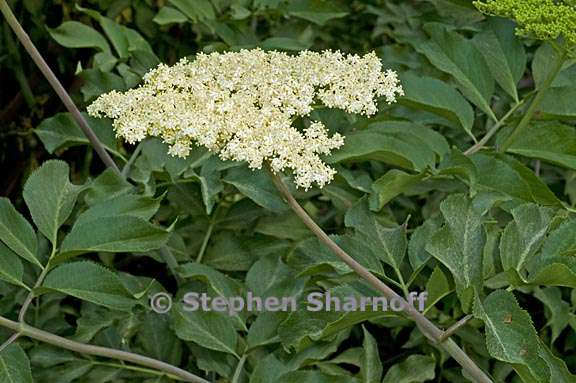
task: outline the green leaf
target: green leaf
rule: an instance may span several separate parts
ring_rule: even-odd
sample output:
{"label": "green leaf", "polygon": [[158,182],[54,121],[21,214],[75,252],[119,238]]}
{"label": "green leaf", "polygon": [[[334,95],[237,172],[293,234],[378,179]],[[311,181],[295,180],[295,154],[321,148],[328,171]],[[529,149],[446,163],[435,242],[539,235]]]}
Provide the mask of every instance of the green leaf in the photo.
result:
{"label": "green leaf", "polygon": [[210,20],[215,20],[216,18],[215,12],[213,7],[209,0],[170,0],[169,2],[177,8],[191,20],[197,22],[195,21]]}
{"label": "green leaf", "polygon": [[94,55],[94,67],[104,72],[109,72],[115,67],[118,62],[118,60],[112,53],[108,52],[99,52]]}
{"label": "green leaf", "polygon": [[435,378],[435,365],[436,363],[433,357],[422,355],[411,355],[402,362],[391,367],[386,374],[382,383],[416,383],[429,381]]}
{"label": "green leaf", "polygon": [[[554,64],[558,58],[559,53],[551,44],[546,42],[539,46],[534,55],[532,62],[532,75],[537,89],[541,89],[549,73],[554,66]],[[567,60],[564,64],[562,69],[555,78],[551,85],[552,88],[569,86],[574,84],[574,75],[576,71],[576,67],[571,60]]]}
{"label": "green leaf", "polygon": [[147,313],[143,321],[139,338],[144,350],[147,355],[174,365],[180,365],[183,351],[182,343],[175,335],[170,327],[169,316],[155,313]]}
{"label": "green leaf", "polygon": [[63,240],[60,252],[54,260],[63,260],[81,254],[91,252],[145,252],[157,249],[163,246],[170,236],[169,232],[146,221],[136,216],[124,215],[120,216],[106,216],[87,221],[81,221],[73,226],[72,230]]}
{"label": "green leaf", "polygon": [[243,238],[234,234],[232,231],[224,231],[213,236],[213,246],[209,247],[204,258],[204,263],[220,270],[236,271],[241,270],[248,270],[254,260],[254,256],[248,247],[249,243]]}
{"label": "green leaf", "polygon": [[446,140],[439,134],[432,130],[412,123],[388,121],[372,124],[367,128],[347,135],[344,146],[326,158],[327,162],[333,164],[346,161],[360,161],[375,160],[411,170],[421,171],[429,167],[434,167],[437,156],[441,156],[449,150]]}
{"label": "green leaf", "polygon": [[82,186],[73,185],[69,180],[69,167],[65,162],[57,160],[51,160],[46,162],[29,177],[24,186],[23,196],[32,216],[33,220],[40,232],[50,240],[53,245],[56,245],[58,230],[70,215],[75,204],[78,195],[83,188]]}
{"label": "green leaf", "polygon": [[299,217],[294,214],[291,211],[278,216],[277,214],[263,217],[258,221],[255,231],[259,233],[277,238],[284,239],[300,240],[313,235],[308,227],[301,221]]}
{"label": "green leaf", "polygon": [[401,82],[406,95],[398,100],[402,104],[417,109],[421,109],[438,115],[458,124],[472,137],[472,128],[474,120],[474,112],[471,106],[461,94],[448,84],[438,79],[425,76],[418,76],[409,72],[408,74],[401,76]]}
{"label": "green leaf", "polygon": [[498,84],[518,103],[518,95],[516,87],[523,75],[526,67],[527,58],[522,44],[517,38],[514,32],[515,27],[513,23],[507,20],[496,18],[489,18],[487,24],[487,28],[475,36],[472,40],[477,47],[479,52],[483,55],[492,75]]}
{"label": "green leaf", "polygon": [[126,89],[126,85],[122,77],[110,72],[106,72],[98,68],[93,69],[87,69],[82,71],[80,75],[84,82],[84,84],[81,89],[83,95],[84,101],[92,100],[104,93],[114,90],[122,91]]}
{"label": "green leaf", "polygon": [[48,28],[50,35],[61,45],[68,48],[95,48],[105,52],[110,52],[110,46],[104,37],[97,31],[88,25],[75,21],[66,21],[56,28],[52,29]]}
{"label": "green leaf", "polygon": [[293,38],[283,37],[270,37],[261,42],[259,45],[262,49],[267,50],[276,50],[295,51],[299,51],[304,50],[310,48],[311,43],[304,43],[298,40]]}
{"label": "green leaf", "polygon": [[542,207],[532,204],[524,204],[517,207],[512,210],[513,220],[506,227],[502,235],[500,246],[500,251],[503,269],[505,270],[515,270],[520,274],[524,266],[532,259],[542,243],[548,230],[554,214],[554,210]]}
{"label": "green leaf", "polygon": [[[59,113],[51,117],[46,119],[41,122],[35,130],[36,135],[40,138],[46,149],[50,153],[77,145],[90,145],[90,143],[70,113]],[[119,157],[123,157],[117,150],[117,142],[110,122],[104,119],[93,118],[84,113],[82,113],[97,136],[109,151]]]}
{"label": "green leaf", "polygon": [[280,361],[275,354],[271,353],[265,357],[256,362],[256,366],[253,371],[250,378],[250,383],[263,383],[276,382],[278,378],[290,370],[286,364]]}
{"label": "green leaf", "polygon": [[290,2],[288,9],[288,14],[296,17],[310,21],[318,25],[323,25],[332,19],[341,18],[347,15],[348,11],[339,7],[334,2],[319,0],[295,0]]}
{"label": "green leaf", "polygon": [[561,202],[541,179],[536,176],[533,171],[526,167],[518,161],[510,157],[500,154],[476,153],[470,157],[477,170],[475,174],[477,185],[486,190],[501,192],[515,198],[529,202],[533,202],[544,206],[561,207]]}
{"label": "green leaf", "polygon": [[84,199],[89,206],[124,194],[129,192],[134,187],[111,169],[106,169],[91,182],[87,187],[84,195]]}
{"label": "green leaf", "polygon": [[29,360],[26,354],[18,344],[12,343],[0,353],[0,381],[8,383],[33,383],[33,380]]}
{"label": "green leaf", "polygon": [[380,382],[382,378],[383,369],[378,350],[378,344],[372,335],[368,332],[364,326],[362,326],[364,336],[363,343],[364,354],[362,358],[362,364],[361,368],[363,380],[364,383]]}
{"label": "green leaf", "polygon": [[430,253],[426,251],[425,246],[430,240],[432,236],[440,227],[441,223],[439,219],[435,218],[427,219],[421,226],[416,227],[410,238],[408,246],[408,253],[410,264],[415,271],[425,265],[431,257]]}
{"label": "green leaf", "polygon": [[411,187],[417,184],[427,176],[423,173],[417,174],[409,174],[400,170],[392,169],[375,181],[374,181],[372,185],[377,201],[377,210],[379,210],[390,201]]}
{"label": "green leaf", "polygon": [[127,216],[137,217],[147,221],[154,216],[160,205],[162,197],[154,199],[146,196],[131,194],[124,194],[126,195],[115,196],[111,198],[95,204],[77,217],[75,226],[82,223],[86,223],[92,220],[104,217]]}
{"label": "green leaf", "polygon": [[537,289],[535,292],[534,296],[540,300],[546,307],[546,316],[548,320],[546,326],[549,326],[551,330],[551,343],[554,343],[559,337],[562,331],[568,326],[571,309],[570,304],[562,299],[562,292],[560,288],[556,287],[547,287],[549,288]]}
{"label": "green leaf", "polygon": [[475,46],[457,33],[449,31],[441,24],[432,23],[425,26],[431,36],[431,40],[422,44],[417,44],[416,49],[427,57],[433,65],[442,71],[452,75],[459,85],[462,92],[468,99],[482,110],[491,118],[496,121],[497,119],[490,107],[490,99],[494,91],[494,82],[484,58]]}
{"label": "green leaf", "polygon": [[125,311],[129,311],[137,302],[126,289],[117,275],[111,271],[95,263],[87,261],[80,261],[61,265],[50,272],[42,285],[41,290],[57,291],[84,300],[116,310]]}
{"label": "green leaf", "polygon": [[182,13],[176,9],[171,7],[165,6],[160,9],[160,10],[156,16],[153,19],[154,22],[160,25],[167,25],[177,23],[183,23],[188,20],[186,16]]}
{"label": "green leaf", "polygon": [[27,220],[15,209],[10,200],[4,197],[0,197],[0,240],[17,255],[37,265],[43,267],[37,258],[38,247],[36,234],[33,228]]}
{"label": "green leaf", "polygon": [[174,328],[177,336],[181,339],[194,342],[201,346],[212,350],[221,351],[239,357],[236,352],[236,346],[238,342],[238,335],[235,329],[233,319],[226,314],[213,311],[206,311],[202,310],[194,311],[185,311],[184,306],[179,304],[175,306],[172,312],[174,317]]}
{"label": "green leaf", "polygon": [[[518,154],[530,158],[534,158],[549,162],[553,164],[576,170],[576,130],[574,127],[556,122],[550,123],[531,123],[522,135],[518,137],[507,151],[511,153]],[[558,103],[561,98],[556,98],[554,102]]]}
{"label": "green leaf", "polygon": [[572,219],[564,222],[558,228],[551,232],[542,247],[541,254],[534,258],[534,264],[530,266],[530,283],[535,284],[551,286],[567,286],[576,288],[576,259],[573,254],[576,254],[576,239],[573,234],[576,230],[576,220]]}
{"label": "green leaf", "polygon": [[348,211],[345,217],[345,222],[346,226],[355,228],[359,239],[370,247],[376,256],[394,268],[399,275],[400,273],[400,266],[406,253],[407,246],[406,231],[406,227],[396,225],[389,227],[384,226],[382,222],[377,215],[369,211],[365,200],[361,200]]}
{"label": "green leaf", "polygon": [[[311,238],[301,242],[298,246],[298,256],[297,263],[299,267],[303,269],[302,273],[316,273],[318,268],[329,267],[339,274],[347,274],[353,271],[337,256],[316,238]],[[330,238],[335,242],[354,259],[369,270],[377,274],[383,274],[383,269],[380,260],[384,257],[382,249],[374,246],[372,242],[366,242],[366,236],[360,233],[352,235],[331,235]]]}
{"label": "green leaf", "polygon": [[428,293],[425,312],[431,308],[443,298],[449,294],[454,290],[450,285],[447,278],[441,268],[437,265],[434,269],[427,282],[425,291]]}
{"label": "green leaf", "polygon": [[549,264],[534,272],[529,279],[529,283],[533,285],[554,286],[564,286],[576,289],[576,267],[558,262]]}
{"label": "green leaf", "polygon": [[281,197],[275,187],[269,175],[264,171],[257,170],[253,171],[246,166],[231,168],[228,173],[224,178],[223,181],[236,187],[238,191],[259,205],[274,212],[283,212],[288,210],[288,206]]}
{"label": "green leaf", "polygon": [[0,279],[1,279],[13,284],[24,287],[25,285],[22,280],[23,278],[23,267],[22,263],[16,254],[13,252],[0,241]]}
{"label": "green leaf", "polygon": [[566,376],[566,367],[563,362],[555,360],[539,338],[528,313],[520,307],[513,294],[507,291],[495,291],[488,296],[484,302],[476,301],[473,314],[484,321],[486,329],[486,342],[489,353],[495,359],[511,364],[523,381],[546,382],[554,383],[559,381],[552,377]]}
{"label": "green leaf", "polygon": [[462,302],[464,309],[467,313],[475,292],[480,293],[483,283],[483,251],[486,239],[482,215],[473,205],[471,201],[463,194],[452,194],[441,203],[440,208],[446,223],[442,228],[435,233],[426,247],[426,250],[447,267],[453,275],[456,285],[458,294]]}
{"label": "green leaf", "polygon": [[329,375],[319,371],[295,371],[284,374],[274,381],[277,383],[350,383],[355,381],[351,381],[349,377],[342,375],[337,376],[335,375]]}
{"label": "green leaf", "polygon": [[115,50],[120,58],[127,58],[129,54],[128,40],[121,25],[111,19],[107,17],[101,17],[99,22],[106,35],[111,42]]}
{"label": "green leaf", "polygon": [[550,117],[563,118],[572,120],[576,118],[576,107],[572,101],[576,96],[576,81],[569,86],[551,88],[546,91],[539,108],[540,112]]}
{"label": "green leaf", "polygon": [[212,287],[219,296],[230,297],[239,296],[241,285],[234,280],[214,269],[205,265],[197,263],[187,263],[180,266],[178,272],[181,277],[188,279],[195,279],[200,280]]}

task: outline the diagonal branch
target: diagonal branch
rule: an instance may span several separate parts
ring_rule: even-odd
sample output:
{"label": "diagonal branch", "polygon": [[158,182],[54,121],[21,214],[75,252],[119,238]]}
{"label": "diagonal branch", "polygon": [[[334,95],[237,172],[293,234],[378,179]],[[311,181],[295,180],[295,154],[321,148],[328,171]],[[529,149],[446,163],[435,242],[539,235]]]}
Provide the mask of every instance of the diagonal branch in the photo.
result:
{"label": "diagonal branch", "polygon": [[319,240],[331,250],[356,273],[378,291],[382,293],[387,299],[401,302],[404,308],[404,312],[415,322],[424,335],[451,355],[476,382],[483,383],[492,383],[492,381],[460,347],[451,339],[441,342],[444,332],[437,327],[413,306],[354,259],[334,242],[314,221],[299,204],[288,189],[282,180],[273,171],[268,168],[268,170],[276,187],[290,207],[303,222],[316,236]]}
{"label": "diagonal branch", "polygon": [[46,78],[67,109],[78,123],[80,127],[101,159],[107,166],[111,168],[120,176],[120,172],[116,164],[112,159],[99,139],[90,128],[86,120],[77,107],[54,73],[48,65],[16,18],[5,0],[0,0],[0,10],[11,28],[32,59]]}
{"label": "diagonal branch", "polygon": [[52,345],[79,353],[121,360],[144,366],[165,372],[169,376],[175,377],[182,381],[194,383],[210,383],[204,379],[179,368],[164,362],[138,354],[99,346],[90,345],[70,340],[42,330],[28,325],[16,322],[0,316],[0,326],[14,330],[18,334],[47,343]]}

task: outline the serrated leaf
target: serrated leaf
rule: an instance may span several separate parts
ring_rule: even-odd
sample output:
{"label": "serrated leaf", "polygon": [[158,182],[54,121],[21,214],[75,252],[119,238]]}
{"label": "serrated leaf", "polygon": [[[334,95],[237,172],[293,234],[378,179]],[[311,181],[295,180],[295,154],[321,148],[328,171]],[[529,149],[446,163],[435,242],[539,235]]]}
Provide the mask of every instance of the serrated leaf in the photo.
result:
{"label": "serrated leaf", "polygon": [[490,107],[490,99],[494,91],[494,82],[484,58],[475,46],[461,36],[454,32],[448,31],[446,27],[441,24],[434,23],[427,25],[427,30],[432,37],[430,41],[416,45],[416,49],[427,57],[433,65],[442,71],[452,75],[459,85],[461,90],[466,97],[496,122],[497,119]]}
{"label": "serrated leaf", "polygon": [[462,302],[464,310],[468,312],[473,296],[481,291],[483,280],[483,251],[486,240],[485,230],[482,225],[483,221],[481,213],[473,206],[472,202],[464,194],[456,194],[448,196],[441,204],[440,209],[447,224],[435,233],[426,247],[426,250],[447,267],[453,275],[459,296]]}
{"label": "serrated leaf", "polygon": [[83,23],[75,21],[65,21],[59,27],[52,29],[48,28],[48,30],[53,39],[57,41],[61,45],[68,48],[96,48],[105,52],[110,52],[110,46],[104,37],[97,31],[91,27]]}
{"label": "serrated leaf", "polygon": [[501,290],[491,293],[482,303],[479,299],[475,302],[474,315],[484,321],[486,329],[486,342],[489,353],[493,358],[511,364],[524,381],[545,382],[555,383],[559,380],[553,380],[552,376],[565,376],[565,364],[560,361],[551,361],[552,357],[539,338],[528,313],[520,307],[514,296],[511,292]]}
{"label": "serrated leaf", "polygon": [[530,273],[529,282],[533,284],[551,286],[568,286],[576,289],[576,259],[574,255],[576,252],[576,238],[573,236],[576,231],[576,220],[572,219],[564,222],[560,226],[550,233],[543,245],[541,254],[534,258],[533,264],[529,266]]}
{"label": "serrated leaf", "polygon": [[279,377],[290,370],[288,366],[284,363],[278,359],[278,358],[274,353],[270,353],[265,357],[259,361],[258,361],[250,378],[249,383],[263,383],[276,382]]}
{"label": "serrated leaf", "polygon": [[182,305],[176,305],[172,311],[174,318],[174,328],[177,336],[181,339],[194,342],[201,346],[212,350],[224,352],[239,357],[236,352],[236,346],[238,342],[238,338],[232,318],[226,314],[213,311],[205,311],[201,310],[195,311],[185,311]]}
{"label": "serrated leaf", "polygon": [[160,205],[161,197],[156,199],[146,196],[131,194],[116,196],[96,204],[91,207],[78,216],[76,220],[75,225],[88,222],[92,220],[104,217],[125,216],[131,216],[140,218],[147,221],[154,216]]}
{"label": "serrated leaf", "polygon": [[[78,145],[89,145],[90,143],[70,113],[59,113],[42,121],[35,130],[36,134],[40,139],[49,153],[53,153],[58,150]],[[113,130],[109,121],[93,118],[84,113],[82,114],[92,128],[94,132],[109,151],[117,156],[122,157],[116,148],[117,145]]]}
{"label": "serrated leaf", "polygon": [[364,326],[362,326],[364,336],[363,345],[364,353],[362,359],[362,364],[361,368],[362,374],[362,378],[364,383],[380,382],[382,377],[383,369],[378,350],[378,344],[372,335],[368,332]]}
{"label": "serrated leaf", "polygon": [[34,264],[42,266],[37,257],[38,246],[36,234],[33,228],[30,224],[13,206],[9,199],[2,197],[0,199],[0,240],[16,254]]}
{"label": "serrated leaf", "polygon": [[517,207],[512,210],[513,220],[506,227],[502,235],[500,246],[500,250],[502,265],[504,270],[515,270],[520,274],[523,268],[534,256],[545,237],[554,214],[554,210],[537,206],[533,204],[524,204]]}
{"label": "serrated leaf", "polygon": [[[574,127],[556,122],[549,123],[533,123],[518,137],[507,151],[516,154],[530,158],[535,158],[561,166],[576,170],[576,130]],[[555,97],[554,102],[558,102],[563,98]]]}
{"label": "serrated leaf", "polygon": [[472,127],[474,120],[474,112],[471,106],[462,95],[451,86],[440,80],[435,78],[424,76],[419,76],[409,73],[401,77],[401,82],[405,92],[405,96],[399,99],[399,102],[407,106],[417,108],[428,111],[441,116],[460,125],[467,133],[473,137],[472,133]]}
{"label": "serrated leaf", "polygon": [[431,308],[443,298],[452,292],[454,288],[451,288],[448,280],[441,268],[438,266],[436,266],[433,271],[426,283],[426,288],[425,290],[428,294],[426,302],[426,307],[425,311],[427,311]]}
{"label": "serrated leaf", "polygon": [[525,70],[527,58],[522,44],[517,38],[514,32],[515,27],[512,22],[503,19],[493,18],[489,18],[487,24],[487,28],[475,36],[472,41],[476,44],[478,50],[484,57],[492,75],[496,81],[514,100],[518,101],[518,95],[516,86],[523,75]]}
{"label": "serrated leaf", "polygon": [[139,339],[147,355],[174,365],[180,365],[183,351],[182,343],[175,335],[170,326],[169,317],[165,315],[154,313],[147,313],[143,320]]}
{"label": "serrated leaf", "polygon": [[126,84],[122,78],[122,77],[111,72],[104,71],[100,68],[95,68],[93,69],[86,69],[81,72],[79,76],[83,79],[84,83],[81,89],[84,101],[92,100],[104,93],[114,90],[122,91],[126,89]]}
{"label": "serrated leaf", "polygon": [[18,344],[12,343],[1,352],[0,353],[0,381],[8,383],[33,383],[33,380],[29,360],[26,354]]}
{"label": "serrated leaf", "polygon": [[390,121],[372,124],[367,128],[347,135],[344,146],[334,152],[326,158],[327,162],[333,164],[346,161],[354,161],[375,160],[408,169],[420,171],[435,165],[436,157],[440,157],[449,150],[446,140],[439,134],[434,131],[412,123]]}
{"label": "serrated leaf", "polygon": [[23,267],[22,263],[16,254],[7,247],[0,241],[0,278],[10,283],[20,286],[25,286],[22,280],[23,278]]}
{"label": "serrated leaf", "polygon": [[549,287],[541,289],[536,289],[534,296],[540,300],[544,304],[547,309],[546,314],[548,321],[546,326],[551,328],[551,343],[554,343],[558,338],[563,330],[568,326],[571,309],[570,304],[562,299],[562,292],[560,288],[556,287]]}
{"label": "serrated leaf", "polygon": [[64,264],[49,272],[45,280],[42,285],[41,290],[47,290],[60,292],[84,300],[116,310],[125,311],[129,311],[137,302],[126,289],[120,280],[118,276],[111,271],[95,263],[87,261],[83,261]]}
{"label": "serrated leaf", "polygon": [[89,206],[124,194],[128,192],[132,189],[132,185],[111,169],[107,169],[96,177],[87,187],[84,195],[84,199]]}
{"label": "serrated leaf", "polygon": [[82,186],[73,185],[69,180],[69,167],[65,162],[57,160],[51,160],[46,162],[31,175],[25,183],[23,193],[24,199],[30,211],[34,222],[39,230],[50,240],[53,245],[56,245],[58,231],[60,227],[67,219],[70,215],[75,204],[78,195],[83,188]]}
{"label": "serrated leaf", "polygon": [[536,176],[533,171],[524,166],[523,164],[511,157],[500,154],[476,153],[470,157],[476,168],[475,176],[476,184],[482,188],[491,191],[501,192],[515,198],[529,202],[533,202],[544,206],[559,207],[563,206],[561,202],[541,179]]}
{"label": "serrated leaf", "polygon": [[386,374],[382,383],[417,383],[429,381],[435,378],[435,362],[434,357],[422,355],[411,355],[403,361],[391,367]]}
{"label": "serrated leaf", "polygon": [[231,168],[228,173],[224,178],[223,181],[234,186],[244,195],[259,205],[274,212],[283,212],[288,210],[288,206],[281,197],[279,193],[276,189],[271,179],[265,171],[254,171],[245,166]]}
{"label": "serrated leaf", "polygon": [[406,231],[404,226],[395,226],[387,227],[383,225],[376,214],[369,211],[368,207],[365,200],[362,200],[347,212],[345,219],[346,226],[355,228],[359,239],[368,245],[376,256],[394,268],[399,276],[400,274],[400,266],[407,250],[407,244]]}
{"label": "serrated leaf", "polygon": [[163,246],[170,236],[169,232],[138,217],[124,215],[118,216],[102,217],[79,223],[74,225],[70,233],[64,238],[60,251],[54,260],[63,260],[81,254],[91,252],[145,252],[157,249]]}
{"label": "serrated leaf", "polygon": [[284,374],[274,381],[277,383],[351,383],[350,377],[343,375],[331,375],[318,371],[305,371],[295,371]]}
{"label": "serrated leaf", "polygon": [[377,201],[375,208],[379,210],[390,201],[426,177],[426,174],[422,173],[418,174],[409,174],[400,170],[392,169],[378,179],[373,182],[372,187]]}
{"label": "serrated leaf", "polygon": [[238,282],[222,273],[208,266],[197,263],[187,263],[180,266],[178,270],[179,275],[183,278],[200,280],[212,287],[219,296],[230,297],[238,296],[240,292],[241,286]]}
{"label": "serrated leaf", "polygon": [[560,118],[572,120],[576,117],[576,107],[572,101],[576,96],[576,81],[574,83],[568,86],[552,88],[547,90],[541,102],[539,110],[548,117],[556,118]]}

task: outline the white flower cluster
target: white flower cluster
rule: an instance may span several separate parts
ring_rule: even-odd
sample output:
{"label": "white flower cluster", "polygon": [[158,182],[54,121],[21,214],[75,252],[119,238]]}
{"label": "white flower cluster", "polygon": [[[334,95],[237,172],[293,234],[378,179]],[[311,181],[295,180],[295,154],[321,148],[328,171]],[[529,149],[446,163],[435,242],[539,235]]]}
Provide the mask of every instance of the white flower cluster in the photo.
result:
{"label": "white flower cluster", "polygon": [[320,157],[343,145],[343,137],[339,134],[330,135],[321,121],[313,121],[301,132],[292,125],[296,117],[309,115],[316,103],[350,112],[371,115],[378,111],[374,99],[382,96],[390,103],[403,93],[396,72],[383,70],[379,59],[373,52],[364,56],[348,55],[331,51],[318,52],[304,51],[297,55],[255,49],[224,53],[199,54],[193,63],[183,59],[172,67],[162,64],[145,75],[143,85],[123,93],[115,91],[102,95],[88,107],[89,114],[98,117],[106,116],[112,118],[117,135],[132,143],[142,140],[148,136],[159,136],[170,145],[170,154],[184,157],[188,155],[192,145],[197,144],[219,153],[221,158],[247,162],[251,168],[261,168],[265,161],[277,172],[286,169],[292,170],[297,185],[307,189],[314,183],[321,187],[332,180],[335,171],[324,163]]}

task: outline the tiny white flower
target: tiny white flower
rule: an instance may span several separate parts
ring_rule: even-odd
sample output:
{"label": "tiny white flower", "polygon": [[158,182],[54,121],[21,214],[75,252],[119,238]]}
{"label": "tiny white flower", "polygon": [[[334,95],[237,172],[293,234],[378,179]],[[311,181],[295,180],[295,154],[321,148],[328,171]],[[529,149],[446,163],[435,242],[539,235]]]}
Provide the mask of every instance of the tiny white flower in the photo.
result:
{"label": "tiny white flower", "polygon": [[344,145],[344,137],[339,134],[330,135],[322,122],[314,121],[302,133],[291,124],[295,118],[308,115],[315,104],[321,103],[329,107],[370,116],[377,111],[375,97],[384,97],[389,104],[404,94],[396,72],[389,70],[383,71],[381,62],[373,52],[363,56],[343,54],[337,51],[312,52],[304,51],[294,56],[279,52],[265,52],[259,49],[223,53],[199,54],[193,63],[183,59],[172,67],[162,64],[145,75],[141,86],[123,93],[113,91],[101,96],[88,107],[89,114],[96,117],[106,116],[113,119],[116,134],[132,144],[149,136],[159,136],[170,145],[169,154],[184,157],[188,155],[193,145],[200,145],[219,153],[221,158],[247,162],[250,168],[259,169],[267,162],[275,172],[288,169],[293,172],[296,185],[307,189],[316,184],[321,187],[332,180],[335,172],[319,158]]}

